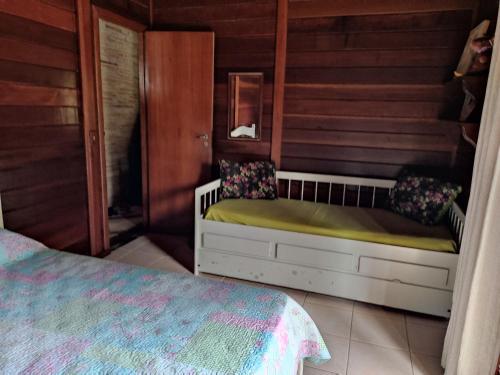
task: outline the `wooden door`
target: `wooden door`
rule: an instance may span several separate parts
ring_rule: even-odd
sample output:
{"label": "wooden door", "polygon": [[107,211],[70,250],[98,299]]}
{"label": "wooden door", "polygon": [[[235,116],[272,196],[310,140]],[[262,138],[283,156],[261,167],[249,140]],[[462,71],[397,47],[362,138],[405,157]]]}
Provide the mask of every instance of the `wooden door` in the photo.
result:
{"label": "wooden door", "polygon": [[149,221],[151,230],[169,233],[191,234],[194,227],[194,188],[209,179],[212,157],[211,142],[213,115],[214,34],[210,32],[145,32],[146,88],[148,122],[147,131],[149,203]]}

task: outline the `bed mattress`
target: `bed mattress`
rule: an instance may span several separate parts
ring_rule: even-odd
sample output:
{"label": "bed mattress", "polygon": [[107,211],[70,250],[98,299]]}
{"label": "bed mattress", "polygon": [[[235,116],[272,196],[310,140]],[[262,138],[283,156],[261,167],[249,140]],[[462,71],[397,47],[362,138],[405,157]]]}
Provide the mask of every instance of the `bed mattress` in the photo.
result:
{"label": "bed mattress", "polygon": [[28,373],[33,374],[200,374],[296,374],[298,364],[304,357],[315,363],[322,363],[331,358],[314,323],[301,306],[283,293],[263,288],[256,288],[230,282],[222,282],[183,274],[169,273],[46,249],[40,244],[0,228],[0,374]]}
{"label": "bed mattress", "polygon": [[228,199],[211,206],[205,215],[205,219],[209,220],[296,232],[392,245],[404,247],[446,252],[456,252],[456,245],[446,225],[426,226],[384,209],[372,208],[363,208],[333,205],[288,199],[262,200]]}

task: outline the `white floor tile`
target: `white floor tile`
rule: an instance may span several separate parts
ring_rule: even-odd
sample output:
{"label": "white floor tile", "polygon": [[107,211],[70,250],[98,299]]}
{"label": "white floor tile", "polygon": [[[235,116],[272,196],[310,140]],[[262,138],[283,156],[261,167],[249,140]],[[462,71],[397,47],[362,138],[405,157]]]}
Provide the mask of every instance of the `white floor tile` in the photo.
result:
{"label": "white floor tile", "polygon": [[314,293],[308,293],[305,301],[306,303],[317,304],[326,306],[346,309],[352,311],[354,302],[351,300],[330,296]]}
{"label": "white floor tile", "polygon": [[107,260],[110,256],[113,259],[120,258],[118,257],[123,257],[131,253],[135,248],[135,246],[127,246],[128,244],[125,245],[116,249],[111,252],[111,254],[106,257]]}
{"label": "white floor tile", "polygon": [[274,289],[285,293],[292,298],[302,306],[304,302],[307,294],[307,292],[299,290],[293,289],[277,286],[251,281],[226,277],[225,279],[226,281],[239,283],[256,287]]}
{"label": "white floor tile", "polygon": [[416,353],[425,354],[438,357],[441,356],[443,348],[446,331],[445,328],[407,323],[407,327],[411,352]]}
{"label": "white floor tile", "polygon": [[436,317],[428,315],[421,314],[408,312],[406,314],[406,322],[412,324],[425,325],[442,328],[447,328],[449,320],[445,318]]}
{"label": "white floor tile", "polygon": [[132,265],[143,267],[151,268],[150,266],[154,260],[154,258],[150,256],[146,256],[136,251],[134,251],[127,254],[123,257],[117,260],[120,262]]}
{"label": "white floor tile", "polygon": [[146,236],[140,236],[115,250],[116,251],[123,251],[128,252],[136,250],[142,248],[146,246],[150,246],[150,243]]}
{"label": "white floor tile", "polygon": [[444,375],[444,370],[441,366],[441,361],[440,357],[435,357],[423,354],[412,353],[411,356],[414,375]]}
{"label": "white floor tile", "polygon": [[323,338],[332,358],[330,361],[322,365],[316,365],[312,363],[305,361],[304,364],[307,367],[311,367],[329,372],[340,375],[345,375],[347,372],[347,365],[349,349],[349,339],[327,334],[322,334]]}
{"label": "white floor tile", "polygon": [[164,255],[169,256],[166,252],[155,244],[145,236],[141,236],[125,245],[120,249],[124,249],[130,252],[132,252],[140,254],[145,257],[149,257],[160,256]]}
{"label": "white floor tile", "polygon": [[268,287],[281,291],[285,293],[296,301],[298,304],[303,305],[305,301],[307,293],[307,292],[294,289],[286,288],[282,287],[270,286]]}
{"label": "white floor tile", "polygon": [[370,344],[351,341],[348,365],[348,375],[412,375],[412,369],[410,355],[409,351],[390,349]]}
{"label": "white floor tile", "polygon": [[330,375],[333,373],[325,371],[324,371],[309,367],[305,367],[304,366],[303,375]]}
{"label": "white floor tile", "polygon": [[355,313],[353,316],[351,339],[354,340],[386,347],[396,349],[409,350],[408,345],[408,340],[404,320],[388,318],[383,314],[365,314]]}
{"label": "white floor tile", "polygon": [[315,304],[305,303],[304,308],[308,313],[319,328],[322,334],[329,334],[347,338],[349,338],[351,326],[352,312],[348,310],[319,305]]}
{"label": "white floor tile", "polygon": [[148,266],[152,268],[169,272],[187,273],[191,273],[189,271],[171,257],[166,255],[162,255],[156,257],[154,261]]}
{"label": "white floor tile", "polygon": [[395,319],[404,322],[405,317],[403,312],[399,310],[389,308],[382,306],[355,301],[354,304],[354,314],[369,314],[385,318]]}
{"label": "white floor tile", "polygon": [[116,234],[119,234],[127,231],[135,227],[140,224],[143,220],[142,221],[142,216],[138,216],[124,217],[113,217],[109,218],[109,232],[111,237]]}
{"label": "white floor tile", "polygon": [[134,251],[139,253],[144,256],[154,257],[163,256],[168,257],[172,257],[166,252],[157,246],[151,243],[152,244],[145,244],[134,250]]}
{"label": "white floor tile", "polygon": [[112,251],[109,255],[104,258],[105,259],[107,260],[118,261],[118,260],[126,255],[126,252],[122,251],[121,252],[118,248],[117,250]]}
{"label": "white floor tile", "polygon": [[188,237],[179,236],[175,235],[167,235],[163,234],[159,235],[151,234],[147,236],[148,240],[152,241],[153,243],[157,242],[162,243],[162,247],[163,247],[168,251],[172,251],[181,248],[189,247],[189,243],[190,241]]}
{"label": "white floor tile", "polygon": [[139,266],[171,272],[189,273],[189,271],[162,250],[145,236],[141,236],[136,239],[117,249],[107,256],[106,259]]}

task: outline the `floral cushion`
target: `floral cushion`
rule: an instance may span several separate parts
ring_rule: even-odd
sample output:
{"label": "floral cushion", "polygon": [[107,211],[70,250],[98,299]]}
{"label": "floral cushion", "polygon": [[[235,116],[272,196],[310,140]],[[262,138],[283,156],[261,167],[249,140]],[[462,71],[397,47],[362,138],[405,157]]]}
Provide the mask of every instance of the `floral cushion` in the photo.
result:
{"label": "floral cushion", "polygon": [[402,175],[398,180],[390,195],[389,202],[391,210],[399,214],[427,225],[433,225],[437,224],[442,220],[455,199],[462,190],[460,186],[456,184],[441,181],[435,178],[410,175]]}
{"label": "floral cushion", "polygon": [[224,160],[220,160],[219,164],[220,168],[221,186],[221,199],[228,199],[233,198],[238,199],[242,198],[247,199],[277,199],[277,192],[275,172],[275,166],[273,162],[260,161],[244,163],[234,162]]}

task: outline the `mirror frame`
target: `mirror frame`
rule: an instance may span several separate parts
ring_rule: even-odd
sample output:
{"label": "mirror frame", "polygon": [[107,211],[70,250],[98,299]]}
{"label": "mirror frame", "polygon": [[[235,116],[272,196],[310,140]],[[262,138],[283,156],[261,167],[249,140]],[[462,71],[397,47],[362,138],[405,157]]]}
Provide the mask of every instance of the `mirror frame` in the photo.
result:
{"label": "mirror frame", "polygon": [[[262,135],[263,102],[264,98],[264,72],[229,72],[228,75],[228,109],[227,132],[227,139],[233,141],[261,141]],[[234,125],[232,117],[233,113],[233,107],[232,103],[234,99],[233,90],[232,78],[236,76],[253,76],[259,78],[260,85],[259,102],[258,116],[258,120],[256,124],[256,138],[242,137],[231,137],[230,133],[234,129],[233,127]]]}

